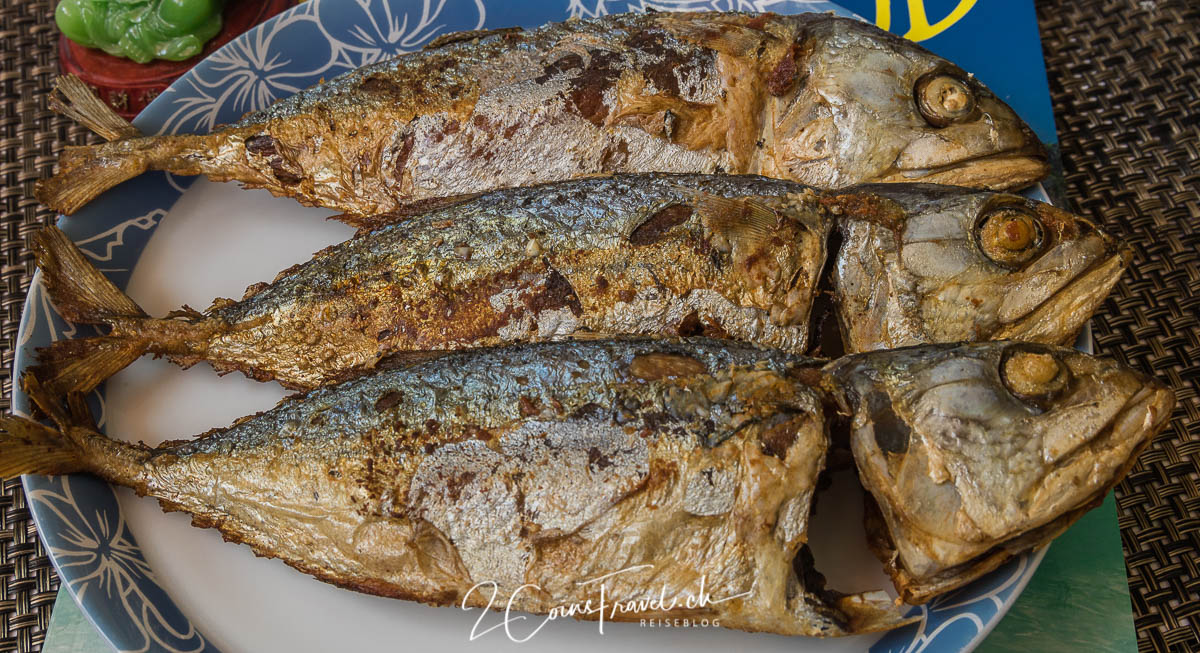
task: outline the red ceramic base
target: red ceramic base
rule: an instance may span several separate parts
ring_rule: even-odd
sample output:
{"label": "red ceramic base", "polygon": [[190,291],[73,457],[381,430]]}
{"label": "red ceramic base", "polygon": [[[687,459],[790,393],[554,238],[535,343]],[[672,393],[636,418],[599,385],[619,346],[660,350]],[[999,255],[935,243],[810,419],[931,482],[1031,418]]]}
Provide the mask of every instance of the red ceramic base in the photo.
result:
{"label": "red ceramic base", "polygon": [[205,57],[245,31],[294,4],[291,0],[267,0],[260,2],[231,2],[225,11],[222,30],[205,47],[200,55],[181,61],[155,61],[145,64],[139,64],[130,60],[109,55],[101,50],[81,46],[61,36],[59,47],[59,67],[64,74],[73,73],[94,89],[99,97],[127,119],[132,119],[176,79]]}

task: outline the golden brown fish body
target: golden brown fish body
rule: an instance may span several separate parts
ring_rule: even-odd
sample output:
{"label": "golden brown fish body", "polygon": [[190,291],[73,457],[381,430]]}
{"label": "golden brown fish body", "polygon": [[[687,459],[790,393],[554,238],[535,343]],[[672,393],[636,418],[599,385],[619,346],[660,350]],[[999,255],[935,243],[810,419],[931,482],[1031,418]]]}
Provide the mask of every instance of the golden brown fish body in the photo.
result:
{"label": "golden brown fish body", "polygon": [[[371,593],[443,605],[486,606],[495,588],[497,606],[538,613],[599,599],[602,584],[609,604],[643,604],[604,615],[605,621],[665,617],[711,618],[726,627],[786,634],[839,635],[894,626],[904,622],[885,593],[843,596],[807,586],[805,544],[810,505],[827,446],[821,399],[809,382],[819,378],[812,361],[720,341],[680,342],[630,340],[550,343],[456,353],[403,370],[381,372],[285,400],[278,407],[192,441],[169,443],[152,449],[115,442],[82,427],[68,426],[77,468],[158,499],[166,509],[190,512],[196,525],[218,528],[225,537],[331,583]],[[40,447],[53,435],[43,427],[16,419],[0,421],[0,444],[21,436]],[[6,473],[21,457],[7,448],[0,464]],[[712,603],[694,604],[701,591],[711,594]]]}
{"label": "golden brown fish body", "polygon": [[41,201],[69,214],[107,188],[151,168],[233,181],[343,212],[349,218],[399,210],[412,203],[506,187],[617,172],[754,173],[824,187],[839,187],[870,181],[924,181],[992,188],[1016,188],[1041,178],[1047,170],[1043,146],[1012,110],[965,72],[916,45],[861,22],[819,14],[787,16],[726,13],[628,14],[554,24],[530,31],[516,29],[444,39],[434,47],[353,71],[301,92],[214,134],[128,138],[128,130],[85,116],[81,119],[116,142],[64,152],[58,175],[38,186]]}
{"label": "golden brown fish body", "polygon": [[185,366],[206,360],[220,371],[239,370],[258,380],[275,379],[292,388],[311,388],[372,368],[384,355],[604,334],[719,335],[798,353],[807,350],[809,318],[831,222],[810,188],[778,180],[693,175],[656,178],[646,175],[583,180],[532,188],[507,189],[366,233],[318,253],[312,260],[284,271],[270,284],[252,286],[241,301],[219,300],[205,313],[179,311],[165,319],[151,319],[93,268],[60,230],[47,230],[36,239],[46,286],[62,316],[74,322],[106,323],[112,329],[107,336],[57,343],[44,351],[37,372],[54,391],[87,390],[145,352],[164,355]]}
{"label": "golden brown fish body", "polygon": [[[239,370],[258,380],[276,379],[290,388],[311,388],[370,369],[384,357],[516,342],[612,335],[711,335],[804,354],[812,348],[810,321],[818,325],[827,355],[840,336],[849,352],[925,343],[1007,338],[1059,344],[1071,341],[1127,264],[1127,249],[1080,218],[1014,195],[923,184],[888,184],[820,192],[795,183],[743,175],[614,175],[496,191],[401,221],[382,217],[376,229],[319,252],[313,259],[282,272],[272,283],[252,286],[240,301],[218,300],[206,312],[178,311],[161,320],[148,317],[86,261],[62,232],[49,230],[35,238],[45,286],[58,311],[68,320],[111,327],[106,336],[56,342],[41,351],[35,372],[52,391],[87,390],[146,352],[165,356],[184,366],[207,360],[219,371]],[[834,251],[826,252],[831,226],[843,236]],[[833,295],[816,291],[828,279]],[[822,293],[835,302],[815,302]]]}
{"label": "golden brown fish body", "polygon": [[[110,440],[87,426],[76,394],[69,415],[31,376],[24,379],[32,397],[59,424],[60,432],[21,418],[0,418],[0,474],[89,472],[145,494],[234,540],[328,582],[366,592],[438,604],[478,606],[506,607],[540,614],[598,599],[601,584],[614,610],[605,619],[709,618],[726,627],[785,634],[840,635],[892,627],[906,623],[885,593],[846,595],[826,590],[805,544],[812,500],[828,445],[825,406],[839,404],[853,415],[853,448],[860,475],[887,518],[869,527],[903,597],[916,603],[969,581],[1007,558],[1048,541],[1086,510],[1129,469],[1136,454],[1167,422],[1173,396],[1163,385],[1118,364],[1065,349],[1024,343],[938,345],[855,355],[818,369],[818,361],[720,340],[623,339],[529,344],[453,353],[403,369],[382,371],[285,399],[277,407],[191,440],[150,448]],[[702,585],[713,601],[696,605]]]}

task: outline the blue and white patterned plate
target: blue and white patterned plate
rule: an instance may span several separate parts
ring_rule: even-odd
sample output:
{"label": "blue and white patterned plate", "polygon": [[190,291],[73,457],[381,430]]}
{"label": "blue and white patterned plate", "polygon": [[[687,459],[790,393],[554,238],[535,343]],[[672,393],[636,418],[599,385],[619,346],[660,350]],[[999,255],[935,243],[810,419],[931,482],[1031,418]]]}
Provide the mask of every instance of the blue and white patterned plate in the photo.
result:
{"label": "blue and white patterned plate", "polygon": [[[162,515],[155,504],[86,475],[53,477],[26,476],[23,483],[40,533],[67,588],[102,634],[118,651],[157,652],[268,650],[388,649],[465,646],[478,615],[359,595],[327,586],[275,563],[253,559],[246,548],[223,544],[214,532],[191,529],[183,518]],[[853,14],[830,2],[791,0],[527,0],[310,0],[247,32],[193,68],[146,109],[134,123],[145,133],[205,132],[326,78],[422,45],[436,36],[458,30],[515,25],[534,26],[575,16],[587,17],[625,11],[702,9]],[[120,186],[59,223],[92,260],[152,314],[232,293],[350,234],[348,229],[319,220],[324,213],[255,191],[152,172]],[[830,641],[745,634],[715,629],[645,630],[634,625],[608,626],[600,637],[594,624],[556,622],[523,647],[593,649],[681,646],[696,650],[740,648],[818,651],[943,652],[971,650],[1005,613],[1035,571],[1044,551],[1018,558],[965,589],[941,597],[913,611],[922,618],[918,624],[886,634]],[[99,423],[117,437],[157,442],[227,424],[234,416],[268,408],[283,391],[232,376],[217,380],[208,368],[185,371],[144,359],[120,374],[92,397]],[[89,336],[95,331],[63,321],[50,303],[37,276],[29,293],[20,329],[15,369],[24,370],[36,349],[55,340]],[[842,589],[860,590],[884,585],[877,561],[861,555],[828,572],[872,585]],[[477,642],[493,648],[512,644],[494,631]],[[14,390],[14,411],[27,415],[28,397]],[[855,511],[853,496],[846,511],[826,509],[820,513],[844,516]]]}

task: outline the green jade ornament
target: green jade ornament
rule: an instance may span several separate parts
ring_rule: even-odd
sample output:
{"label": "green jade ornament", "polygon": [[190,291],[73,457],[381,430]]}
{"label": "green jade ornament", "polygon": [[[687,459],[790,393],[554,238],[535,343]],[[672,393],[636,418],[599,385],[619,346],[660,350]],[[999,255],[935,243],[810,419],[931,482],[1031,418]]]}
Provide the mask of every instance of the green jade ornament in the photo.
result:
{"label": "green jade ornament", "polygon": [[224,0],[60,0],[54,15],[58,27],[68,39],[81,45],[101,49],[111,55],[127,58],[139,63],[146,63],[156,59],[179,61],[199,54],[205,44],[221,30]]}

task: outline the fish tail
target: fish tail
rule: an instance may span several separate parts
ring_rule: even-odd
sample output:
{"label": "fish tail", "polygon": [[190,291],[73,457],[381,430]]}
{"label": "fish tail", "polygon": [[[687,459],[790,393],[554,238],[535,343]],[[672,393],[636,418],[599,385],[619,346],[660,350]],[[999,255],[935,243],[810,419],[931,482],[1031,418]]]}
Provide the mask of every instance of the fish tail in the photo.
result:
{"label": "fish tail", "polygon": [[[49,227],[34,235],[33,245],[46,289],[61,317],[72,322],[95,324],[111,324],[115,321],[142,320],[150,319],[139,306],[92,265],[64,232],[56,227]],[[141,336],[108,335],[88,338],[58,341],[38,351],[38,364],[30,370],[50,393],[89,392],[104,380],[122,369],[148,350],[151,341]]]}
{"label": "fish tail", "polygon": [[[63,474],[83,471],[86,467],[80,448],[61,431],[19,416],[2,416],[0,420],[0,476],[6,479],[25,474]],[[35,377],[27,373],[22,376],[22,385],[35,405],[49,415],[60,429],[67,429],[75,420],[59,401],[51,396]],[[82,402],[78,401],[71,402],[78,406]]]}
{"label": "fish tail", "polygon": [[[68,214],[73,213],[102,192],[148,170],[148,161],[146,156],[136,156],[136,152],[151,144],[156,139],[143,139],[139,130],[117,114],[94,94],[86,84],[72,74],[58,78],[48,100],[50,109],[68,117],[108,140],[121,145],[118,152],[104,145],[67,147],[60,157],[58,173],[49,179],[39,181],[35,186],[35,194],[41,202],[55,210]],[[128,147],[136,144],[142,147]]]}
{"label": "fish tail", "polygon": [[[58,173],[48,179],[40,180],[35,184],[35,195],[40,202],[58,212],[68,215],[74,213],[103,192],[148,170],[151,158],[138,153],[155,145],[151,137],[133,140],[95,145],[67,147],[60,156]],[[138,144],[145,147],[128,147]]]}
{"label": "fish tail", "polygon": [[0,478],[8,479],[24,474],[64,474],[82,472],[97,473],[108,480],[127,484],[137,473],[137,466],[148,457],[150,451],[146,447],[112,440],[97,431],[83,394],[73,392],[65,397],[53,394],[34,376],[26,373],[22,378],[22,385],[35,405],[50,417],[58,429],[18,416],[0,416]]}
{"label": "fish tail", "polygon": [[24,474],[64,474],[85,471],[86,465],[77,448],[57,430],[26,418],[15,416],[1,416],[0,421],[0,478],[9,479]]}
{"label": "fish tail", "polygon": [[109,141],[123,140],[142,136],[141,132],[96,96],[86,84],[73,74],[58,77],[48,100],[48,108],[75,121]]}

